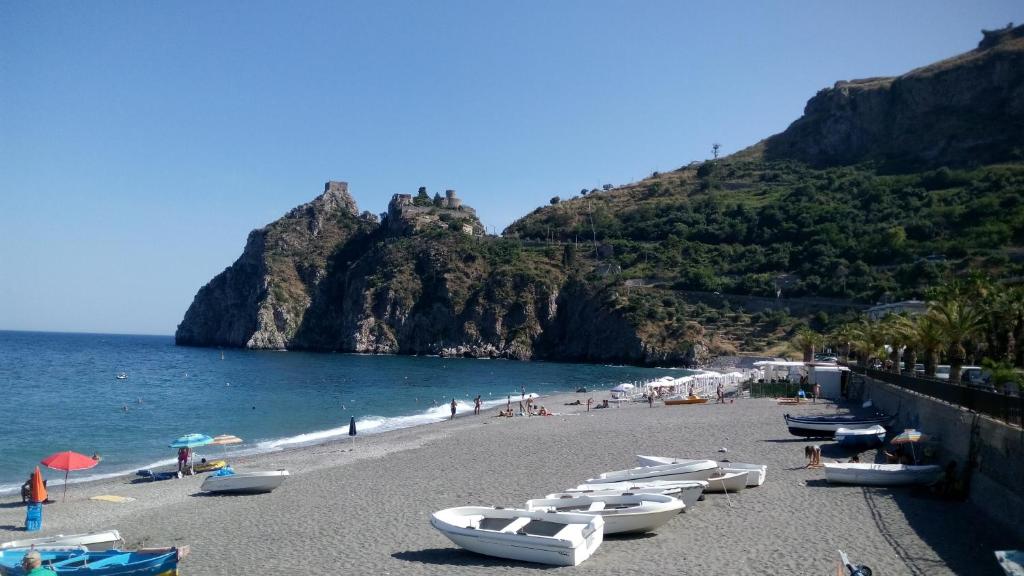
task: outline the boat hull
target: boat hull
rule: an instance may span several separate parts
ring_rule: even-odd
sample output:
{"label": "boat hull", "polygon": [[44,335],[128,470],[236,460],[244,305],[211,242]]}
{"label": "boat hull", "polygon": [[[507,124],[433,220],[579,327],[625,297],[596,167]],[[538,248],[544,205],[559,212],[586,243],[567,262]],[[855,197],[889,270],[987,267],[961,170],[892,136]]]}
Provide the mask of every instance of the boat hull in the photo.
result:
{"label": "boat hull", "polygon": [[[604,522],[602,518],[580,514],[533,512],[522,510],[503,510],[481,507],[462,507],[443,510],[431,515],[431,525],[459,547],[478,554],[527,562],[563,566],[576,566],[589,558],[602,542]],[[473,522],[480,523],[478,518],[527,518],[544,522],[564,523],[576,527],[569,530],[572,534],[562,538],[519,533],[513,525],[500,531],[471,526]],[[468,525],[462,521],[471,518]]]}
{"label": "boat hull", "polygon": [[895,464],[824,463],[827,482],[834,483],[873,486],[890,486],[923,485],[931,484],[938,480],[942,474],[941,466],[933,465],[914,466]]}
{"label": "boat hull", "polygon": [[121,547],[124,543],[123,539],[117,530],[104,531],[81,534],[67,535],[60,534],[40,538],[16,540],[0,544],[0,549],[6,549],[36,547],[84,547],[90,550],[104,550]]}
{"label": "boat hull", "polygon": [[[735,471],[747,471],[747,487],[754,487],[762,485],[766,481],[767,466],[765,465],[734,462],[721,462],[717,462],[718,466],[724,470]],[[639,466],[654,466],[670,464],[681,464],[701,461],[692,459],[677,459],[664,457],[637,455],[637,461]]]}
{"label": "boat hull", "polygon": [[747,471],[739,471],[735,472],[729,472],[708,478],[708,486],[704,491],[708,493],[738,492],[746,488],[748,475]]}
{"label": "boat hull", "polygon": [[[669,521],[684,510],[684,502],[670,496],[651,494],[629,494],[621,495],[578,495],[565,498],[550,498],[531,500],[526,503],[527,510],[536,511],[569,512],[600,516],[604,521],[604,535],[616,534],[645,533],[656,529]],[[601,506],[608,505],[613,507],[591,510],[586,508],[596,504]],[[613,508],[617,505],[627,507],[623,508]]]}
{"label": "boat hull", "polygon": [[865,428],[877,425],[885,426],[891,423],[894,418],[885,416],[881,417],[861,418],[850,416],[822,417],[793,417],[787,414],[783,416],[792,435],[804,437],[834,437],[836,432],[840,428]]}
{"label": "boat hull", "polygon": [[669,482],[619,483],[601,484],[582,484],[561,494],[553,495],[548,497],[558,497],[562,494],[584,494],[605,495],[613,493],[631,493],[635,494],[650,493],[663,493],[674,497],[682,501],[685,505],[684,512],[697,504],[707,485],[706,481],[671,481]]}
{"label": "boat hull", "polygon": [[664,404],[668,406],[682,405],[699,404],[703,404],[708,402],[708,398],[687,398],[683,399],[668,399],[664,400]]}
{"label": "boat hull", "polygon": [[[83,552],[79,551],[37,549],[43,559],[43,566],[62,576],[176,576],[178,563],[188,552],[188,547],[153,550],[125,551],[116,549]],[[21,565],[21,560],[28,549],[20,549],[0,551],[0,576],[24,576],[26,573]]]}
{"label": "boat hull", "polygon": [[268,493],[280,486],[289,475],[287,470],[247,472],[221,476],[212,475],[207,477],[201,485],[200,490],[213,493],[249,494]]}
{"label": "boat hull", "polygon": [[598,477],[586,480],[586,484],[596,484],[616,482],[682,481],[689,480],[705,480],[718,471],[718,464],[710,459],[691,463],[641,467],[604,473]]}
{"label": "boat hull", "polygon": [[874,426],[870,428],[863,429],[839,428],[835,434],[835,439],[839,445],[845,448],[853,450],[867,450],[881,446],[884,442],[886,431],[882,426]]}

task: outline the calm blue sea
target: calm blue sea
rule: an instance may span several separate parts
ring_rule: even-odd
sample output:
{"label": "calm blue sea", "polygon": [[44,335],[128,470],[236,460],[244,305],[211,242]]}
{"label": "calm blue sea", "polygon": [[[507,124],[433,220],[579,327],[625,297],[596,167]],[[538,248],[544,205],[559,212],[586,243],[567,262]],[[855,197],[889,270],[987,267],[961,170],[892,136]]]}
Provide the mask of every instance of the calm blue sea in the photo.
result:
{"label": "calm blue sea", "polygon": [[[227,452],[265,452],[347,436],[349,418],[355,416],[359,435],[440,421],[448,416],[450,399],[457,398],[460,412],[472,409],[472,398],[480,393],[488,407],[504,404],[508,394],[566,392],[584,386],[592,390],[684,372],[628,367],[492,360],[209,349],[176,347],[172,337],[20,332],[0,331],[0,385],[7,407],[0,415],[0,493],[14,491],[40,460],[51,453],[66,450],[102,455],[102,462],[91,470],[73,473],[71,482],[131,472],[141,467],[172,463],[176,452],[166,445],[184,433],[235,434],[246,443]],[[44,475],[58,483],[61,473],[44,469]],[[224,454],[219,446],[198,453]],[[123,371],[128,377],[120,381],[115,376]]]}

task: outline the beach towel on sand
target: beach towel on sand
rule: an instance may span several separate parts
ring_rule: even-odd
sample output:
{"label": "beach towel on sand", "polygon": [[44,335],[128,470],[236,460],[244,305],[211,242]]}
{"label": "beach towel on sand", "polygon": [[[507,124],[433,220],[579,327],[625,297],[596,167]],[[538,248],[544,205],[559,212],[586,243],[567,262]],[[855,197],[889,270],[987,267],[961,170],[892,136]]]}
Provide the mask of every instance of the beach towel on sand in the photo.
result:
{"label": "beach towel on sand", "polygon": [[90,497],[90,500],[111,502],[116,503],[123,503],[135,501],[136,499],[132,497],[128,497],[113,495],[98,495],[96,496]]}

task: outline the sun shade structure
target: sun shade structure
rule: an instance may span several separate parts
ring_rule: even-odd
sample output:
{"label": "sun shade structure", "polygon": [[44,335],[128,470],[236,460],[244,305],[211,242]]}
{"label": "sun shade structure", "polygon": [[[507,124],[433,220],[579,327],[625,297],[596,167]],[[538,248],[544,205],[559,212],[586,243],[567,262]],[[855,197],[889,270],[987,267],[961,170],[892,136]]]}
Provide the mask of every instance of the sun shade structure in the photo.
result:
{"label": "sun shade structure", "polygon": [[68,476],[70,471],[89,469],[97,465],[99,461],[89,456],[71,451],[64,451],[49,456],[43,459],[40,463],[49,468],[64,471],[65,475],[63,499],[66,499]]}
{"label": "sun shade structure", "polygon": [[191,448],[208,445],[214,443],[214,439],[206,435],[200,434],[187,434],[189,435],[181,436],[168,445],[172,448]]}
{"label": "sun shade structure", "polygon": [[221,435],[215,436],[209,444],[216,445],[225,446],[230,445],[239,444],[243,442],[243,440],[237,436],[224,434],[226,435]]}
{"label": "sun shade structure", "polygon": [[48,496],[47,491],[39,468],[37,465],[30,480],[30,484],[29,501],[36,503],[41,503],[46,501]]}
{"label": "sun shade structure", "polygon": [[926,435],[915,429],[905,429],[904,431],[892,439],[891,443],[895,445],[902,444],[911,444],[911,453],[914,463],[917,463],[916,454],[913,444],[929,439]]}

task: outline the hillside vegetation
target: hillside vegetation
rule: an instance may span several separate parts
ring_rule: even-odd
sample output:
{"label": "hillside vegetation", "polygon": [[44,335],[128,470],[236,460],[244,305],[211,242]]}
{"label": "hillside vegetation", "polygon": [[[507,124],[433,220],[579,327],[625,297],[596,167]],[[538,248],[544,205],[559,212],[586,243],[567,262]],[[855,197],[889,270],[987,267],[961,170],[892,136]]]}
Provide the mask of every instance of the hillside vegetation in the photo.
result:
{"label": "hillside vegetation", "polygon": [[898,77],[839,82],[811,98],[803,115],[786,130],[730,157],[697,163],[629,185],[591,193],[540,208],[513,223],[500,238],[485,236],[473,210],[453,194],[395,194],[383,221],[358,210],[344,182],[328,182],[323,195],[251,234],[241,258],[200,290],[175,335],[178,344],[545,359],[666,365],[703,363],[712,355],[760,351],[778,355],[802,326],[823,332],[855,318],[859,310],[878,301],[920,297],[947,278],[978,273],[993,277],[997,288],[1024,276],[1024,26],[985,33],[978,49]]}

